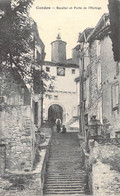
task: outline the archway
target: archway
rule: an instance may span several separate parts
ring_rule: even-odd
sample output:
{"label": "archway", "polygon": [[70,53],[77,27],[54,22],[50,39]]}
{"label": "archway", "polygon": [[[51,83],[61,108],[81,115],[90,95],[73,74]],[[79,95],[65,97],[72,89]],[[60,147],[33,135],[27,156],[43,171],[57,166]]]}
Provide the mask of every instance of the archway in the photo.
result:
{"label": "archway", "polygon": [[60,105],[56,104],[54,104],[50,106],[48,110],[48,119],[49,123],[55,123],[55,120],[58,118],[62,119],[60,120],[63,121],[63,109]]}

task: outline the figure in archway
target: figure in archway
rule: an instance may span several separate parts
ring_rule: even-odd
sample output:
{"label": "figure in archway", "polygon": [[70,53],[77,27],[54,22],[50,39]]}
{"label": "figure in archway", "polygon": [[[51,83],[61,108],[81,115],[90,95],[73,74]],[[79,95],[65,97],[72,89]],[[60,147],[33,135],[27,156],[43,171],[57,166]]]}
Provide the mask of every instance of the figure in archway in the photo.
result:
{"label": "figure in archway", "polygon": [[57,132],[60,132],[61,130],[61,120],[62,119],[58,118],[56,120]]}
{"label": "figure in archway", "polygon": [[50,106],[48,110],[48,119],[49,123],[55,125],[57,121],[58,117],[60,120],[60,124],[62,124],[63,120],[63,109],[60,105],[56,104],[54,104]]}

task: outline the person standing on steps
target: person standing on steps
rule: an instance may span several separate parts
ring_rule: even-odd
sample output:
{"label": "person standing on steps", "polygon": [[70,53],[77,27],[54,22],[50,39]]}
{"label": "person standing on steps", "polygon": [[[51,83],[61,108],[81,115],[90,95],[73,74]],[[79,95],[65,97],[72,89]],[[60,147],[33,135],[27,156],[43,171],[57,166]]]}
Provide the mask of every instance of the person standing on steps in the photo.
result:
{"label": "person standing on steps", "polygon": [[61,120],[62,119],[58,118],[56,120],[57,132],[60,132],[61,130]]}
{"label": "person standing on steps", "polygon": [[66,129],[65,125],[63,125],[62,130],[61,134],[62,133],[66,133]]}

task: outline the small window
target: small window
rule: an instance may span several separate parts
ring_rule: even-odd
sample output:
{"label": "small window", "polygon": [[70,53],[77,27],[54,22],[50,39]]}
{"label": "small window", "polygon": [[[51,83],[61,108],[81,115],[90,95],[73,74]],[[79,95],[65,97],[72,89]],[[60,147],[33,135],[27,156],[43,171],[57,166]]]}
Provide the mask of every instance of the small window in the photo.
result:
{"label": "small window", "polygon": [[36,60],[39,61],[40,61],[40,54],[37,50]]}
{"label": "small window", "polygon": [[97,77],[98,89],[102,88],[101,87],[101,64],[99,63],[97,67]]}
{"label": "small window", "polygon": [[119,73],[119,63],[117,61],[116,66],[116,75],[120,74]]}
{"label": "small window", "polygon": [[52,95],[49,95],[49,99],[52,99]]}
{"label": "small window", "polygon": [[97,57],[99,57],[101,52],[101,42],[99,41],[97,41]]}
{"label": "small window", "polygon": [[119,85],[118,84],[114,84],[112,87],[112,109],[113,113],[117,113],[119,112],[118,108],[119,109],[118,107],[119,103]]}
{"label": "small window", "polygon": [[100,121],[102,124],[102,101],[100,101],[99,103],[98,101],[98,106],[97,117]]}
{"label": "small window", "polygon": [[56,94],[54,97],[55,100],[58,100],[58,96]]}
{"label": "small window", "polygon": [[46,67],[46,71],[49,72],[50,72],[50,67]]}
{"label": "small window", "polygon": [[72,69],[72,74],[75,74],[75,69]]}

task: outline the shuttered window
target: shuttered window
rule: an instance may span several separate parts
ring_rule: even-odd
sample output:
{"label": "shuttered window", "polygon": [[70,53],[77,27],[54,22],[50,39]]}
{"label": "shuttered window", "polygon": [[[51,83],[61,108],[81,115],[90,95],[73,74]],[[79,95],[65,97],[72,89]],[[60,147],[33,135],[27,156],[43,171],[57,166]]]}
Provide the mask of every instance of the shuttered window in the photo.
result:
{"label": "shuttered window", "polygon": [[116,118],[116,115],[119,111],[119,85],[118,84],[114,84],[112,87],[112,108],[113,114]]}

